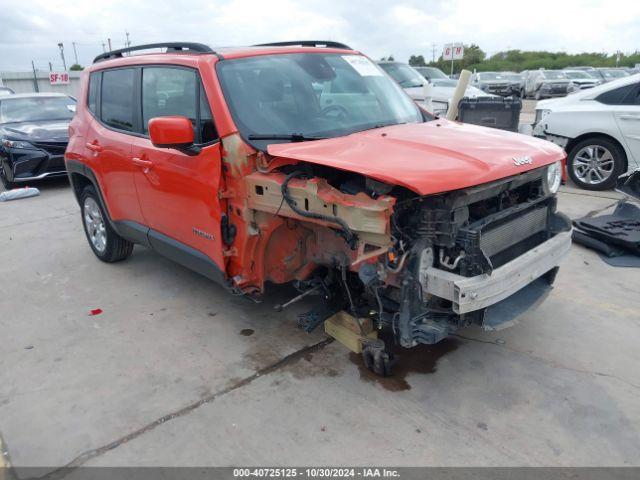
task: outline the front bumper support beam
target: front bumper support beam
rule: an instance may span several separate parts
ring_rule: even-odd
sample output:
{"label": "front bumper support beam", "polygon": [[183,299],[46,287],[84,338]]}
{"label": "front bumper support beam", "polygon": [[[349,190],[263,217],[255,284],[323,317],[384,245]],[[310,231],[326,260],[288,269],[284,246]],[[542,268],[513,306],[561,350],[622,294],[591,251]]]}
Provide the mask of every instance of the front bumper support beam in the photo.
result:
{"label": "front bumper support beam", "polygon": [[426,274],[427,281],[426,292],[452,302],[453,311],[458,314],[463,314],[485,308],[501,301],[517,292],[557,266],[568,253],[571,245],[571,230],[560,233],[529,251],[500,267],[493,270],[492,275],[484,274],[471,277],[466,277],[433,267],[428,268]]}

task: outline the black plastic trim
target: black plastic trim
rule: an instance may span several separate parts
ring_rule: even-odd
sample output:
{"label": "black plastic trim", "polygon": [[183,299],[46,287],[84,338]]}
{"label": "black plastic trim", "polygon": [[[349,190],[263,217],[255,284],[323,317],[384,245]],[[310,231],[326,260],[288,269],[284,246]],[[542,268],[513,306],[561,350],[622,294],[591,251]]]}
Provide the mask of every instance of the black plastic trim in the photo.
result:
{"label": "black plastic trim", "polygon": [[352,48],[342,43],[333,41],[315,40],[302,40],[298,41],[288,41],[276,42],[260,44],[252,45],[256,47],[281,46],[294,46],[315,47],[334,48],[341,49],[352,50]]}
{"label": "black plastic trim", "polygon": [[223,285],[226,285],[224,274],[220,269],[217,264],[203,253],[169,237],[154,230],[150,229],[148,233],[148,238],[152,249],[158,253],[206,277]]}
{"label": "black plastic trim", "polygon": [[206,45],[200,43],[178,42],[167,42],[163,43],[158,43],[141,45],[115,50],[101,54],[95,57],[93,63],[105,60],[124,57],[123,54],[132,52],[157,48],[166,48],[168,53],[184,52],[185,53],[204,53],[215,54],[216,52]]}

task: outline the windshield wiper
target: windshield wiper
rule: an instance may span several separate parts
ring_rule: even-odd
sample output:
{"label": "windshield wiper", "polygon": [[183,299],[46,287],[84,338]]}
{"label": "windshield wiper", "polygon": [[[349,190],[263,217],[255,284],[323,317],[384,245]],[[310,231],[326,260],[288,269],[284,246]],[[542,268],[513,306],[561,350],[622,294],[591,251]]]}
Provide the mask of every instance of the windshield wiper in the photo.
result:
{"label": "windshield wiper", "polygon": [[248,137],[249,140],[279,140],[295,142],[302,142],[306,141],[321,140],[329,137],[307,136],[302,134],[294,133],[292,134],[250,134]]}

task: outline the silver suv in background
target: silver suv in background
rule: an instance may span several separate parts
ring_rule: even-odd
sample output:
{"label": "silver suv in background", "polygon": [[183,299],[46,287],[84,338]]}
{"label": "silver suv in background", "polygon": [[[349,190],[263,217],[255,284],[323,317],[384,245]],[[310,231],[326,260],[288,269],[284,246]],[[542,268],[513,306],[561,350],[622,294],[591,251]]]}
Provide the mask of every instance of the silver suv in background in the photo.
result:
{"label": "silver suv in background", "polygon": [[487,93],[503,96],[510,96],[515,94],[519,94],[519,83],[516,83],[516,86],[514,90],[514,84],[513,77],[505,72],[478,72],[473,75],[471,83],[473,86]]}
{"label": "silver suv in background", "polygon": [[585,89],[592,88],[602,83],[599,79],[591,75],[588,71],[582,70],[575,70],[563,69],[564,73],[571,82],[568,88],[569,93],[576,91]]}
{"label": "silver suv in background", "polygon": [[562,70],[547,70],[541,69],[537,70],[528,71],[524,89],[524,97],[534,97],[537,101],[544,98],[561,97],[567,95],[569,86],[571,81]]}

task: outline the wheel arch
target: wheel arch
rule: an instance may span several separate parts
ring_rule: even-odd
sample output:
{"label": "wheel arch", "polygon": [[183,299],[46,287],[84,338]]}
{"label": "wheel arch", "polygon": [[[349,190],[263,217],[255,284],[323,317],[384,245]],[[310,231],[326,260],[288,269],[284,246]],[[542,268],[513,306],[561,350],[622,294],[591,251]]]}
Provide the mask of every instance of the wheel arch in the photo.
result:
{"label": "wheel arch", "polygon": [[66,161],[67,172],[74,194],[79,205],[80,205],[82,193],[87,186],[93,186],[97,193],[102,207],[111,226],[115,228],[107,205],[96,177],[91,168],[80,162],[71,160]]}
{"label": "wheel arch", "polygon": [[629,167],[629,161],[627,152],[624,146],[621,142],[611,135],[599,132],[589,132],[580,135],[568,141],[565,150],[568,155],[574,147],[576,145],[580,142],[587,139],[598,138],[602,138],[607,140],[615,144],[620,150],[623,154],[623,172],[627,171]]}

